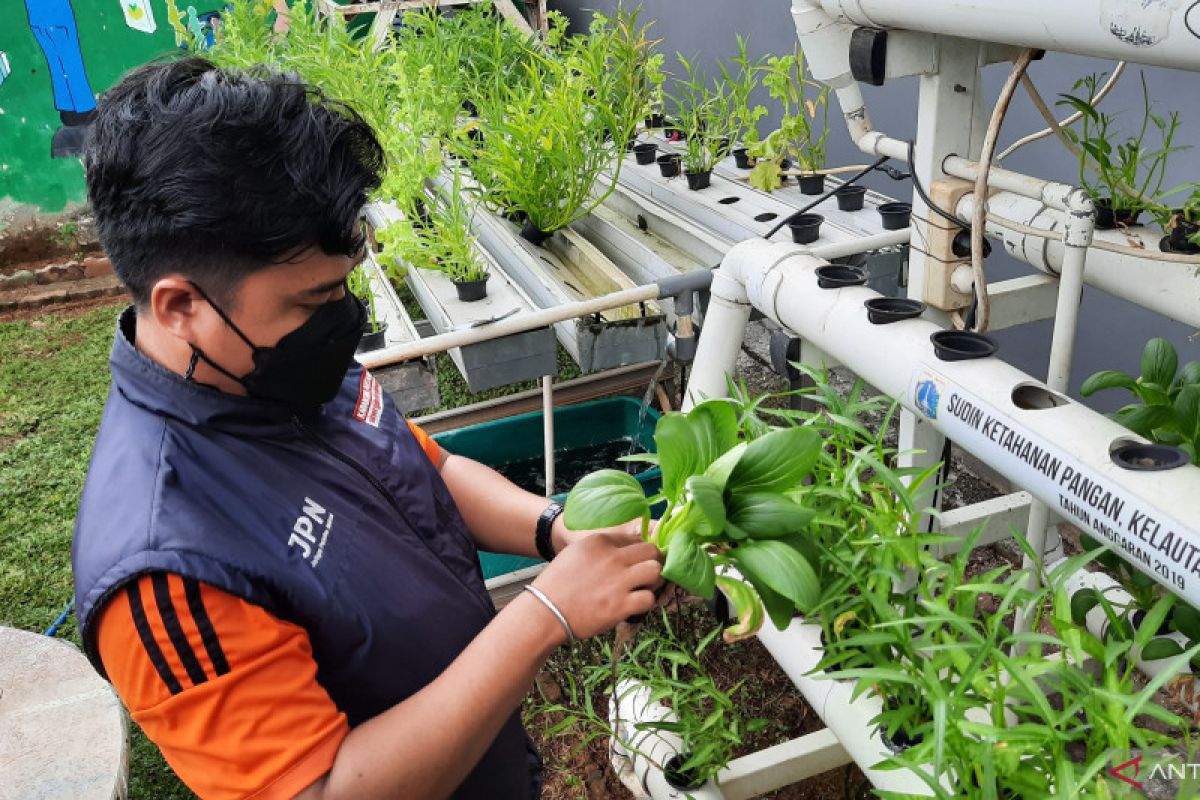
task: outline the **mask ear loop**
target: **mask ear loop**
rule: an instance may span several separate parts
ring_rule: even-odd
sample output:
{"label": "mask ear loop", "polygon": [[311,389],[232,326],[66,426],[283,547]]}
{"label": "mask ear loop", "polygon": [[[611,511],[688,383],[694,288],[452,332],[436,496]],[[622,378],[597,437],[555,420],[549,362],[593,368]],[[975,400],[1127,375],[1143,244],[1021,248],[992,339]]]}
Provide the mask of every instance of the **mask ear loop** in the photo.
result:
{"label": "mask ear loop", "polygon": [[192,347],[192,351],[188,365],[184,375],[184,380],[189,382],[194,380],[194,372],[198,362],[199,356],[198,350],[194,346],[188,345]]}
{"label": "mask ear loop", "polygon": [[[247,345],[253,352],[259,349],[238,327],[220,306],[216,304],[198,284],[190,280],[188,282],[192,285],[201,296],[220,317]],[[202,354],[201,355],[208,363],[208,358]]]}

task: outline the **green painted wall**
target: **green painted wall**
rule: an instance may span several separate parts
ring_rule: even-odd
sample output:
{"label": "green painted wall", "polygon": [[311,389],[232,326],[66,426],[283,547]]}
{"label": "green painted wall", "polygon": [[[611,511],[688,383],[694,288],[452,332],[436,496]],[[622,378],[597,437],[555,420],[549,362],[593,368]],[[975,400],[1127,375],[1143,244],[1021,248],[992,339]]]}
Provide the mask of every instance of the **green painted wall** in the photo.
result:
{"label": "green painted wall", "polygon": [[[112,86],[125,71],[176,49],[176,35],[169,20],[167,0],[0,0],[0,207],[10,204],[27,205],[43,212],[56,212],[85,198],[83,174],[78,158],[51,158],[51,144],[56,133],[64,124],[55,102],[50,69],[30,20],[42,17],[38,32],[47,35],[46,15],[59,15],[73,8],[79,44],[88,83],[95,95]],[[219,9],[225,4],[219,0],[177,0],[186,24],[189,5],[199,14]],[[147,3],[153,18],[153,34],[130,26],[151,27],[150,16],[138,6]],[[63,29],[52,25],[57,44],[67,41]],[[124,6],[131,7],[128,24]]]}

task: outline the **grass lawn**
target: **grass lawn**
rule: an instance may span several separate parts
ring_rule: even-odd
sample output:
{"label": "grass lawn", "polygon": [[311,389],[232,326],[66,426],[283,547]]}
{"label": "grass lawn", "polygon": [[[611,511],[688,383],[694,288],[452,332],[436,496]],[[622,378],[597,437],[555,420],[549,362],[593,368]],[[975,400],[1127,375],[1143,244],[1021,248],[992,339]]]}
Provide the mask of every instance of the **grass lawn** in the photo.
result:
{"label": "grass lawn", "polygon": [[[73,520],[109,384],[107,360],[119,305],[106,305],[79,312],[42,316],[27,320],[0,322],[0,625],[44,632],[73,595],[70,553]],[[130,797],[169,800],[195,797],[171,773],[158,751],[134,726],[130,773]],[[58,634],[80,644],[73,616]]]}

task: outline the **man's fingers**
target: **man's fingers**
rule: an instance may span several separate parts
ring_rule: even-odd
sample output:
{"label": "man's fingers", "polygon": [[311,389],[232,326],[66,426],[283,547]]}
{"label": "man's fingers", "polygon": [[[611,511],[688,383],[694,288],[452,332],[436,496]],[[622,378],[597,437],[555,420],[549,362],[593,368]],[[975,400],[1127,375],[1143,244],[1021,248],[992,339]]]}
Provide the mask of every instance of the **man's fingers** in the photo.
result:
{"label": "man's fingers", "polygon": [[626,585],[630,587],[642,587],[649,588],[653,591],[656,584],[661,584],[661,564],[656,560],[648,560],[636,563],[625,572]]}
{"label": "man's fingers", "polygon": [[639,615],[645,615],[654,607],[655,601],[655,594],[646,588],[629,594],[626,599],[625,617],[633,617]]}
{"label": "man's fingers", "polygon": [[623,558],[625,563],[631,565],[639,562],[658,561],[660,557],[660,552],[657,546],[651,543],[638,541],[637,543],[627,545],[620,550],[621,557]]}

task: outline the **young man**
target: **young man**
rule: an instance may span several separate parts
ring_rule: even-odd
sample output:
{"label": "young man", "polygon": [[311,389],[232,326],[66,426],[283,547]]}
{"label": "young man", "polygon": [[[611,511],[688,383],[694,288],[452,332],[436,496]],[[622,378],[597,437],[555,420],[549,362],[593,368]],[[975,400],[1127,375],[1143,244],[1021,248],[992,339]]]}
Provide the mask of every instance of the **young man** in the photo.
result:
{"label": "young man", "polygon": [[[79,620],[87,653],[182,779],[203,798],[482,798],[524,800],[540,792],[540,765],[515,712],[540,665],[568,637],[590,637],[652,607],[660,570],[656,549],[629,530],[569,533],[545,502],[476,462],[447,454],[398,414],[368,373],[352,363],[365,312],[343,283],[365,247],[357,215],[377,183],[384,155],[369,127],[353,112],[287,75],[229,73],[193,58],[135,69],[104,97],[85,156],[89,193],[103,244],[136,303],[120,317],[111,360],[113,383],[81,503],[73,550]],[[483,587],[475,548],[525,555],[558,554],[528,591],[497,614]]]}

